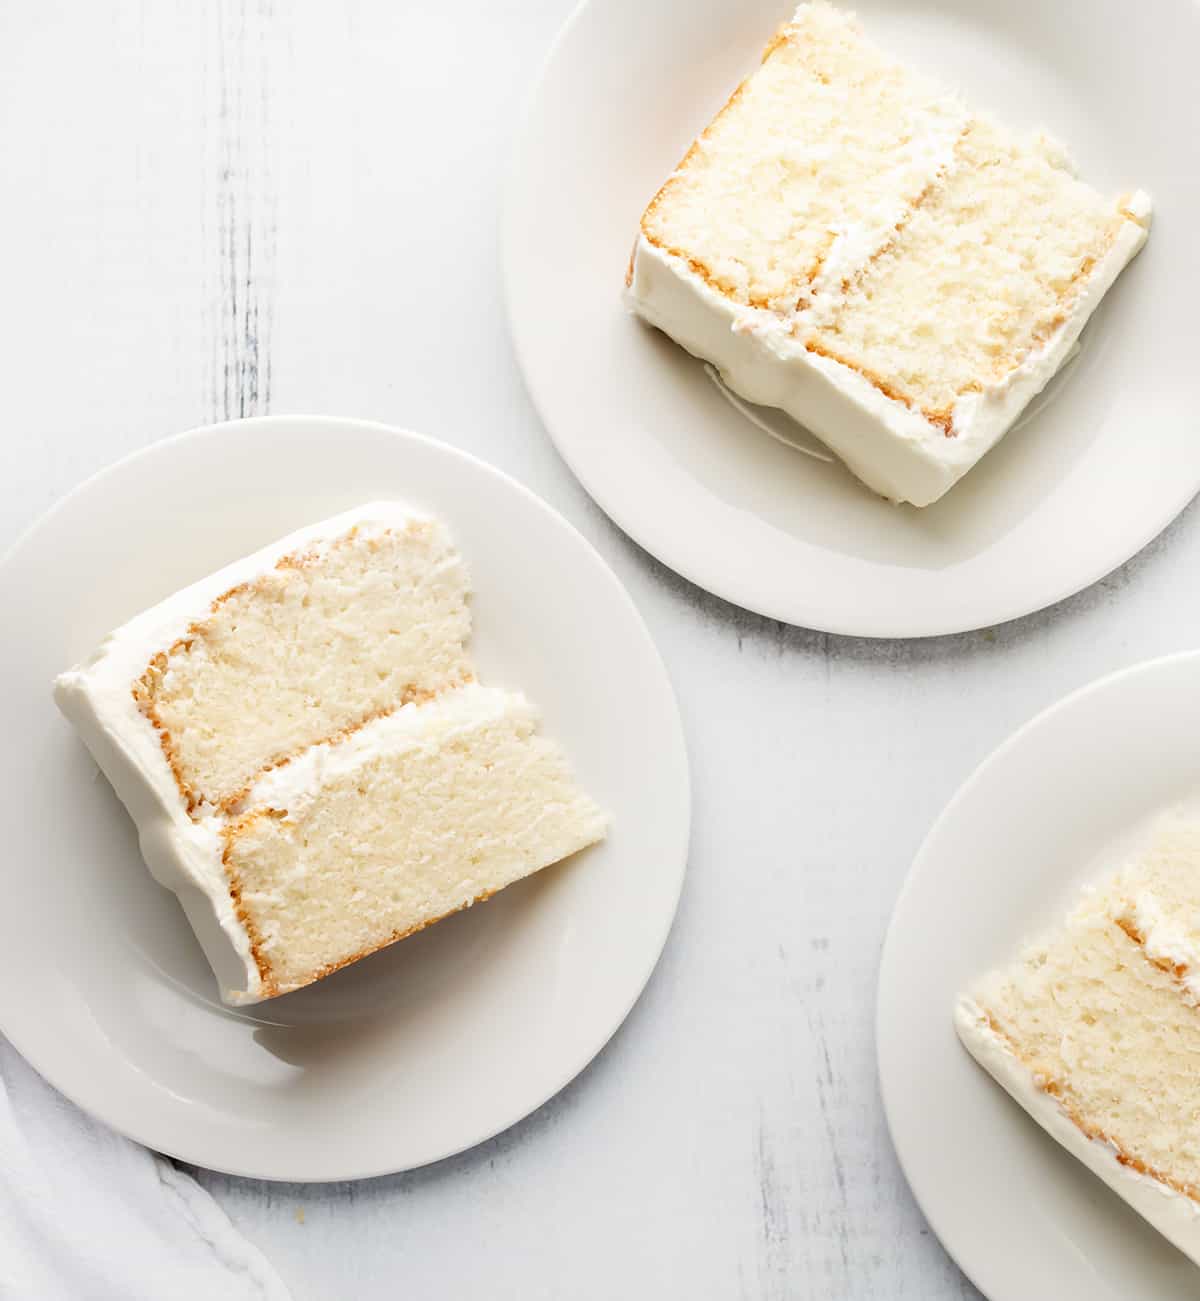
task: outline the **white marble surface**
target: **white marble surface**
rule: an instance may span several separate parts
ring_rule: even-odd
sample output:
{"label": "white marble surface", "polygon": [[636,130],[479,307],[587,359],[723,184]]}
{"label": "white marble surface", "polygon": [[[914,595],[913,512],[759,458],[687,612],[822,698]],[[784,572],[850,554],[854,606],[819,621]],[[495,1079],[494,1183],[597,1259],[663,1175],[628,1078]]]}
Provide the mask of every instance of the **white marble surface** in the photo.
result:
{"label": "white marble surface", "polygon": [[972,766],[1021,721],[1066,691],[1121,665],[1200,642],[1194,575],[1200,528],[1192,510],[1158,544],[1094,589],[1049,612],[996,630],[922,643],[867,643],[788,629],[733,609],[674,578],[621,536],[590,502],[555,455],[524,393],[506,337],[497,260],[497,210],[508,145],[524,94],[570,0],[440,6],[383,0],[15,0],[0,6],[0,166],[7,183],[0,339],[8,363],[0,481],[0,549],[68,488],[113,459],[184,427],[272,410],[356,415],[421,429],[488,458],[549,499],[595,543],[631,590],[666,658],[683,707],[694,770],[694,849],[678,923],[650,988],[617,1038],[582,1077],[527,1122],[478,1150],[425,1171],[350,1186],[273,1186],[201,1172],[200,1177],[303,1300],[346,1297],[563,1298],[956,1298],[977,1296],[928,1231],[899,1173],[881,1118],[871,1030],[878,953],[893,898],[927,825]]}

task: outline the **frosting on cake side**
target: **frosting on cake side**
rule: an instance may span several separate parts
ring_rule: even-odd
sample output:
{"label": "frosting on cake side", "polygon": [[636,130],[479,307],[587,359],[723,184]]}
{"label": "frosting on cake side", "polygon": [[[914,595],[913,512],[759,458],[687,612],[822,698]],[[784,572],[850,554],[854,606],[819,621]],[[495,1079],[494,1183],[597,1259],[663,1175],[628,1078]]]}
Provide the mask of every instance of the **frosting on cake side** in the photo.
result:
{"label": "frosting on cake side", "polygon": [[[73,724],[137,825],[143,857],[157,881],[177,894],[225,995],[252,1002],[263,995],[261,978],[221,860],[222,813],[208,804],[191,807],[164,750],[163,738],[138,701],[135,689],[154,658],[187,638],[189,629],[206,618],[225,594],[257,581],[291,556],[318,558],[353,529],[367,536],[433,522],[428,517],[394,501],[368,504],[296,531],[185,588],[117,628],[84,662],[58,676],[53,693],[60,711]],[[469,629],[469,621],[454,631],[464,639]]]}

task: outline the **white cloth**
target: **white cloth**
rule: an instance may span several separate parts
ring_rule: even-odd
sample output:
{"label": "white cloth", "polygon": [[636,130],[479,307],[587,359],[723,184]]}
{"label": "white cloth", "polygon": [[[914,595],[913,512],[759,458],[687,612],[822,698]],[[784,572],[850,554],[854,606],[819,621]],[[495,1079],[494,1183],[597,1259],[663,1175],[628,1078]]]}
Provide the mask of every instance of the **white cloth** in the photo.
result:
{"label": "white cloth", "polygon": [[234,1301],[289,1301],[288,1289],[258,1250],[237,1232],[215,1201],[190,1177],[160,1157],[95,1122],[46,1084],[4,1039],[0,1037],[0,1297],[5,1301]]}

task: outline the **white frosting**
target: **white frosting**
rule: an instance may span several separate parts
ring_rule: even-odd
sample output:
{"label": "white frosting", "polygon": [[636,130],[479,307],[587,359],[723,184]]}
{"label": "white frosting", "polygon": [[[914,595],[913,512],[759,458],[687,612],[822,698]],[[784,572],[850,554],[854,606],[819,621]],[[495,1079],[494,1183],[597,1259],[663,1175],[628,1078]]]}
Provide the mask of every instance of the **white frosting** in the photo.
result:
{"label": "white frosting", "polygon": [[1143,951],[1154,961],[1167,963],[1175,968],[1185,968],[1179,982],[1195,1002],[1200,1003],[1200,951],[1194,942],[1190,928],[1171,918],[1164,911],[1157,896],[1151,890],[1142,890],[1133,898],[1129,918],[1141,937]]}
{"label": "white frosting", "polygon": [[521,711],[533,718],[533,710],[522,694],[471,683],[445,693],[424,704],[411,703],[374,720],[343,739],[315,744],[288,763],[259,775],[243,802],[245,807],[271,807],[295,813],[328,782],[352,772],[375,757],[440,746],[455,735],[475,729],[510,712]]}
{"label": "white frosting", "polygon": [[225,1001],[246,1004],[262,999],[261,979],[250,950],[249,935],[235,913],[221,856],[220,819],[211,814],[196,820],[190,817],[153,726],[138,707],[131,690],[154,655],[169,648],[193,623],[207,615],[214,600],[231,588],[271,571],[283,555],[320,549],[355,526],[366,531],[399,528],[423,516],[396,502],[368,504],[295,532],[180,591],[118,628],[81,664],[61,674],[55,682],[55,699],[61,712],[73,724],[133,818],[138,830],[142,853],[155,879],[177,894],[217,977]]}
{"label": "white frosting", "polygon": [[[1134,219],[1123,222],[1112,245],[1094,267],[1065,320],[1048,341],[993,387],[961,397],[952,411],[952,436],[900,401],[888,397],[854,369],[810,351],[793,332],[794,318],[737,303],[714,289],[683,260],[638,235],[627,299],[638,314],[698,357],[715,364],[726,386],[751,403],[780,408],[827,444],[864,483],[887,498],[923,506],[936,501],[1011,428],[1028,402],[1042,389],[1071,354],[1082,329],[1109,287],[1146,240],[1151,202],[1140,190],[1123,207]],[[860,243],[846,233],[844,249],[836,257],[837,276],[844,278],[848,259],[860,256]],[[864,236],[861,247],[869,247],[873,237]]]}
{"label": "white frosting", "polygon": [[1195,1263],[1200,1264],[1200,1205],[1152,1176],[1144,1175],[1120,1163],[1113,1146],[1085,1135],[1054,1098],[1039,1088],[1034,1074],[1013,1054],[1001,1036],[992,1029],[983,1011],[973,999],[963,996],[956,1002],[955,1023],[960,1039],[972,1056],[1028,1113],[1051,1136]]}
{"label": "white frosting", "polygon": [[[912,111],[911,135],[905,146],[888,157],[888,170],[893,197],[856,222],[832,228],[833,242],[824,254],[818,272],[800,304],[806,322],[813,325],[831,321],[843,296],[843,285],[891,243],[912,206],[909,196],[919,195],[929,184],[947,177],[957,166],[957,145],[971,117],[968,109],[958,99],[927,89],[928,102]],[[822,150],[828,156],[831,146],[825,145]],[[916,78],[916,85],[924,84],[923,79]]]}

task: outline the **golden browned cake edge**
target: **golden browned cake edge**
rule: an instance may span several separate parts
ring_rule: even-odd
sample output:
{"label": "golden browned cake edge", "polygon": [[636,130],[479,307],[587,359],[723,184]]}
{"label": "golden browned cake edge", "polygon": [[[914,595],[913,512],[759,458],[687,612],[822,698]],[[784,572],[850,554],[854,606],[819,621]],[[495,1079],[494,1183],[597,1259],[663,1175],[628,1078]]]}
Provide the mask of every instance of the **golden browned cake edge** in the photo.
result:
{"label": "golden browned cake edge", "polygon": [[[1037,1089],[1053,1099],[1062,1112],[1085,1137],[1109,1148],[1118,1164],[1139,1174],[1152,1179],[1188,1199],[1200,1209],[1200,1188],[1154,1167],[1128,1151],[1107,1131],[1083,1117],[1071,1101],[1072,1093],[1069,1084],[1056,1078],[1022,1052],[1014,1036],[1008,1032],[992,1009],[979,1004],[979,1009],[989,1029],[1013,1057],[1025,1068]],[[1175,965],[1154,960],[1145,950],[1143,939],[1134,927],[1115,917],[1113,923],[1139,952],[1146,961],[1181,982],[1188,968],[1183,967],[1181,972]]]}
{"label": "golden browned cake edge", "polygon": [[[241,788],[216,800],[207,799],[204,792],[196,792],[183,773],[174,741],[155,704],[157,688],[169,665],[170,658],[179,651],[189,651],[195,640],[205,634],[204,617],[192,622],[185,633],[152,657],[142,675],[132,686],[132,694],[139,710],[155,729],[166,762],[189,815],[195,818],[202,804],[207,803],[218,812],[228,813],[234,809],[261,774],[286,764],[294,757],[294,751],[280,752],[250,774]],[[321,549],[311,547],[286,554],[278,559],[272,567],[257,578],[234,585],[211,600],[205,617],[215,614],[223,604],[241,593],[262,590],[274,572],[309,567],[329,552],[352,544],[360,531],[360,525],[356,525]],[[394,708],[432,697],[439,693],[421,689],[410,683],[405,686]],[[373,711],[358,722],[309,744],[348,735],[376,717],[393,710]],[[432,526],[428,520],[417,519],[407,522],[403,531],[406,536],[418,537],[429,532]],[[463,680],[448,684],[447,688],[462,685],[474,678],[468,674]],[[367,544],[374,550],[378,549],[378,538],[370,538]],[[397,529],[384,529],[384,535],[396,535]]]}

